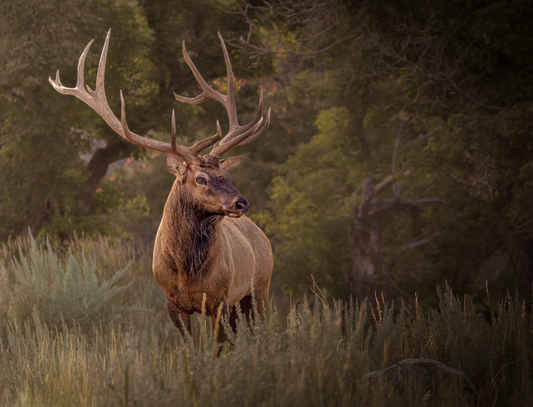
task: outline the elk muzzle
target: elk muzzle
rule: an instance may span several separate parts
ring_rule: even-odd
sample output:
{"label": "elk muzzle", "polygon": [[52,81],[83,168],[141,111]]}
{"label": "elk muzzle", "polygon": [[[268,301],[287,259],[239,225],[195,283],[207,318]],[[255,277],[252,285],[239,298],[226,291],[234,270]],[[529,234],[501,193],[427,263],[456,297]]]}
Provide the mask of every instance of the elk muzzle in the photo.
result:
{"label": "elk muzzle", "polygon": [[231,208],[224,211],[226,216],[237,218],[241,216],[247,212],[250,205],[248,201],[243,196],[239,196],[231,203]]}

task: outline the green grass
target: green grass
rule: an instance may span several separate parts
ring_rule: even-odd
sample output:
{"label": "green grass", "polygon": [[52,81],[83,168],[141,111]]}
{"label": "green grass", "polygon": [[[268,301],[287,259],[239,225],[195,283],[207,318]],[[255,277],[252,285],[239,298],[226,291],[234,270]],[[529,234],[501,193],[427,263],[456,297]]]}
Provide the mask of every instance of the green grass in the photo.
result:
{"label": "green grass", "polygon": [[[1,249],[0,312],[0,404],[7,406],[289,406],[461,406],[461,390],[453,386],[444,393],[439,402],[429,399],[414,385],[401,396],[385,385],[369,386],[367,374],[409,357],[427,357],[438,360],[467,374],[479,390],[479,406],[520,406],[533,398],[531,368],[533,364],[533,322],[519,298],[506,297],[493,311],[491,321],[478,314],[469,298],[457,299],[448,287],[442,292],[438,290],[440,301],[438,309],[422,310],[415,304],[410,307],[381,304],[373,314],[375,322],[369,326],[367,309],[356,302],[346,304],[316,296],[311,303],[306,302],[279,313],[272,305],[264,321],[255,319],[250,329],[241,323],[235,333],[228,331],[231,341],[218,359],[213,357],[215,343],[208,319],[195,314],[191,333],[184,340],[171,325],[166,313],[165,298],[152,277],[150,254],[132,243],[112,242],[104,239],[82,238],[65,245],[54,242],[40,249],[28,239],[12,242]],[[53,306],[42,301],[60,281],[79,294],[70,299],[60,293],[55,296]],[[105,311],[87,309],[91,292],[109,296]],[[33,287],[27,287],[32,278],[42,280]],[[16,275],[23,275],[28,281],[20,283]],[[152,309],[148,312],[130,312],[140,309]],[[70,272],[78,277],[65,277]]]}

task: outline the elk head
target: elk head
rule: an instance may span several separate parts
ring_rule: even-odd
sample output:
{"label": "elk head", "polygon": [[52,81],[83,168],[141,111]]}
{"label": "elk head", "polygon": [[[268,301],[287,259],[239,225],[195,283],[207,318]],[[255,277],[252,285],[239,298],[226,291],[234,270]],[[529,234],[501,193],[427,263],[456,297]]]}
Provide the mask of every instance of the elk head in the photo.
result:
{"label": "elk head", "polygon": [[[212,89],[202,77],[187,53],[184,40],[182,46],[184,58],[202,89],[202,93],[194,98],[189,98],[174,94],[175,98],[182,103],[199,104],[215,99],[225,107],[229,120],[229,131],[223,138],[219,123],[217,120],[217,134],[201,141],[197,141],[190,147],[176,145],[175,115],[172,111],[171,142],[167,143],[142,137],[130,131],[127,124],[125,103],[121,90],[121,120],[119,121],[110,108],[105,93],[105,66],[111,29],[109,29],[99,62],[96,84],[96,90],[84,89],[84,66],[86,57],[93,40],[87,45],[79,59],[77,74],[77,85],[73,88],[64,87],[61,83],[58,70],[54,81],[49,76],[49,82],[60,93],[75,96],[94,109],[118,135],[136,145],[149,149],[166,153],[168,169],[175,175],[178,185],[190,198],[192,205],[210,214],[226,215],[232,217],[239,217],[247,211],[249,203],[230,182],[228,173],[240,163],[243,157],[233,157],[226,159],[220,159],[223,154],[234,148],[247,145],[259,139],[267,130],[270,122],[270,108],[264,125],[258,132],[262,122],[263,93],[261,88],[257,113],[252,121],[242,126],[238,123],[234,91],[234,76],[225,44],[220,34],[218,35],[223,51],[227,70],[228,92],[226,96]],[[213,144],[213,149],[206,156],[200,156],[200,152]]]}
{"label": "elk head", "polygon": [[[243,158],[239,156],[221,160],[217,156],[210,155],[200,156],[189,162],[183,161],[179,158],[172,155],[167,156],[167,167],[176,177],[176,181],[179,185],[181,198],[187,200],[192,207],[207,214],[226,215],[232,217],[239,217],[246,213],[249,207],[249,203],[230,182],[228,173],[238,165]],[[173,119],[172,128],[172,140],[175,140],[175,125]]]}

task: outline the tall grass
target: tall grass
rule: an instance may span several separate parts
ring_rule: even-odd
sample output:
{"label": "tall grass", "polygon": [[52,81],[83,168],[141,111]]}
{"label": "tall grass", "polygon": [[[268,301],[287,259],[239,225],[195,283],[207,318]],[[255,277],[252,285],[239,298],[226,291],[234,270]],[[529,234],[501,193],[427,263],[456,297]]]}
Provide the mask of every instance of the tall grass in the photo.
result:
{"label": "tall grass", "polygon": [[[449,287],[438,291],[440,302],[438,309],[425,311],[416,306],[382,304],[374,312],[375,324],[367,326],[367,308],[355,301],[346,304],[317,296],[312,304],[291,305],[286,317],[281,317],[272,305],[264,318],[253,318],[250,326],[240,322],[235,333],[226,326],[230,341],[217,359],[213,355],[216,345],[208,319],[198,314],[192,318],[192,332],[184,339],[171,325],[166,314],[164,294],[155,286],[150,269],[150,254],[130,244],[114,243],[100,239],[78,239],[67,247],[50,244],[60,263],[73,256],[79,260],[94,255],[95,273],[100,286],[131,261],[131,266],[122,276],[133,284],[116,298],[115,307],[152,307],[153,313],[127,313],[121,321],[110,318],[105,325],[96,314],[91,316],[91,325],[49,323],[37,306],[28,313],[19,313],[12,301],[10,312],[4,312],[6,306],[2,301],[0,333],[0,404],[8,406],[142,406],[146,405],[211,406],[382,406],[462,405],[461,389],[452,387],[438,400],[427,399],[415,385],[401,395],[385,384],[369,386],[367,374],[409,357],[430,357],[462,371],[472,379],[480,394],[479,405],[511,406],[524,405],[533,399],[531,369],[533,362],[533,321],[517,297],[502,299],[492,313],[490,322],[478,314],[469,298],[458,299]],[[4,249],[2,262],[8,273],[13,273],[17,266],[12,257],[21,258],[15,245]],[[31,251],[31,241],[21,248],[23,257]]]}

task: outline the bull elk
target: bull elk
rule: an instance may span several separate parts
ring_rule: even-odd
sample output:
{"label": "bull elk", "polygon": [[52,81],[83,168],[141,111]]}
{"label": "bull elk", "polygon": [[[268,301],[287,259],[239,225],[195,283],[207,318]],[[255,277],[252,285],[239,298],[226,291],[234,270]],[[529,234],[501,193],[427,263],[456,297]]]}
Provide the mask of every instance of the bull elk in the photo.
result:
{"label": "bull elk", "polygon": [[[203,309],[217,328],[219,315],[227,316],[234,327],[236,316],[235,303],[240,302],[243,311],[247,314],[252,305],[251,297],[252,281],[257,302],[268,306],[268,295],[273,263],[271,246],[267,237],[245,214],[250,204],[230,182],[228,174],[241,162],[242,157],[221,158],[223,154],[234,148],[247,145],[259,139],[268,128],[270,120],[270,108],[263,127],[259,130],[262,122],[263,93],[261,89],[257,114],[251,122],[242,126],[238,123],[234,91],[234,76],[224,41],[218,32],[227,68],[228,92],[226,96],[212,89],[202,77],[187,53],[184,40],[182,45],[184,58],[202,89],[202,93],[192,99],[174,94],[178,101],[190,104],[200,104],[210,100],[219,101],[225,108],[229,118],[229,131],[222,139],[220,126],[217,120],[217,134],[188,147],[177,145],[174,110],[172,114],[170,144],[140,136],[129,130],[126,120],[125,102],[121,91],[121,121],[114,115],[106,99],[104,84],[105,67],[110,35],[109,29],[101,55],[97,73],[96,90],[84,89],[84,66],[86,57],[93,40],[85,48],[78,62],[76,87],[70,88],[62,86],[57,70],[55,81],[49,78],[51,85],[60,93],[75,96],[97,112],[117,134],[135,145],[167,154],[167,166],[176,178],[166,202],[161,222],[156,235],[153,257],[153,274],[166,295],[170,318],[182,334],[186,328],[190,333],[190,315]],[[224,330],[218,329],[218,340],[225,341]],[[200,152],[213,145],[209,154],[200,157]]]}

